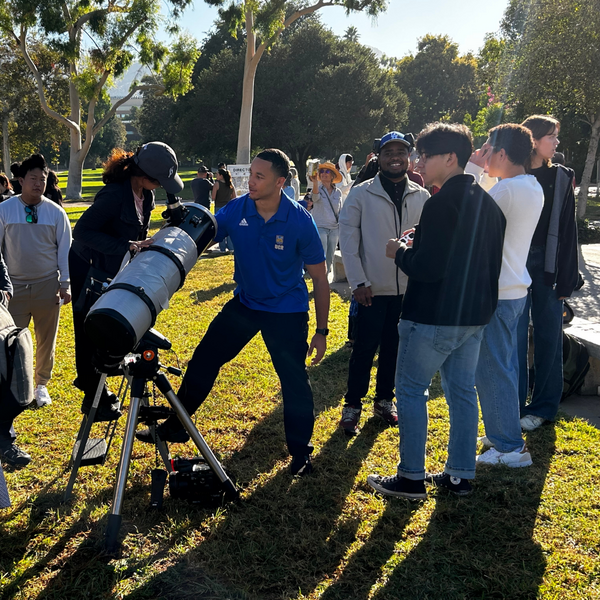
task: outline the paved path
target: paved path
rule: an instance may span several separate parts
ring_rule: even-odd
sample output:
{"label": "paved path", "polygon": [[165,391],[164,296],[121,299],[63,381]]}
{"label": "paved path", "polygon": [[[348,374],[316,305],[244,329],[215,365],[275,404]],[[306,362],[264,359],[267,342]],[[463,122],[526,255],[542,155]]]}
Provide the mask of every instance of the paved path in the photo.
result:
{"label": "paved path", "polygon": [[576,316],[595,323],[600,323],[600,244],[587,244],[580,247],[579,258],[579,268],[585,280],[585,283],[581,290],[574,292],[572,296],[568,301],[570,305],[574,310]]}

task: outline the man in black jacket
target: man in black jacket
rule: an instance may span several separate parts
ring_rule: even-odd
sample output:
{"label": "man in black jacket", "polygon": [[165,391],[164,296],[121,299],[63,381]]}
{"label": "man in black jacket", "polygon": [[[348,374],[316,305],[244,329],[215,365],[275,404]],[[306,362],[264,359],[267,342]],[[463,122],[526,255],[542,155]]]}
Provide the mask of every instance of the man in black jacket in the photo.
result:
{"label": "man in black jacket", "polygon": [[[396,377],[396,393],[399,419],[400,453],[397,475],[386,477],[370,475],[367,483],[383,494],[417,499],[426,497],[424,481],[447,488],[462,496],[472,491],[469,479],[474,479],[478,417],[475,375],[483,329],[496,309],[498,294],[498,279],[501,267],[505,219],[497,203],[463,170],[473,150],[471,133],[464,125],[435,123],[422,131],[417,141],[420,171],[427,186],[435,185],[442,189],[425,203],[412,248],[396,240],[388,241],[386,253],[409,277],[399,328],[400,337]],[[425,475],[425,447],[427,435],[427,410],[428,388],[432,378],[439,369],[450,415],[450,434],[447,460],[443,474]]]}

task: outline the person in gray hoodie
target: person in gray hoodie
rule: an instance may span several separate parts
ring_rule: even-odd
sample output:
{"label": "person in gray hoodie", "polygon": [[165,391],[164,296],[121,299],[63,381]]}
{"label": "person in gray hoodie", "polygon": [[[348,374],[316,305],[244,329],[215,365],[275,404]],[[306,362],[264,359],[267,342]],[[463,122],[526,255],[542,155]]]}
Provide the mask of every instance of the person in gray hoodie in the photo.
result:
{"label": "person in gray hoodie", "polygon": [[349,367],[348,387],[340,425],[348,435],[357,434],[362,407],[362,399],[368,392],[371,368],[378,346],[379,354],[374,412],[391,425],[397,425],[397,413],[394,401],[394,387],[398,337],[397,328],[408,277],[385,256],[386,241],[391,238],[400,238],[403,232],[418,224],[423,206],[429,197],[428,191],[406,178],[411,142],[400,132],[390,132],[382,137],[379,152],[380,171],[374,178],[352,188],[340,213],[340,247],[347,278],[358,305],[354,341]]}

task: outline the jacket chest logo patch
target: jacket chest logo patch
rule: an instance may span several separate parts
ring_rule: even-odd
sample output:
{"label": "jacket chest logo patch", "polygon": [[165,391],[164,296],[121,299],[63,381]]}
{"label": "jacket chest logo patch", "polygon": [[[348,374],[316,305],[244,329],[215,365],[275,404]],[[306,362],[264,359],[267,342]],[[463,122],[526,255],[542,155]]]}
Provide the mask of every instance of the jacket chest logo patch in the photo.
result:
{"label": "jacket chest logo patch", "polygon": [[284,248],[283,244],[284,240],[284,236],[282,235],[276,235],[275,242],[276,242],[274,247],[278,250],[283,250]]}

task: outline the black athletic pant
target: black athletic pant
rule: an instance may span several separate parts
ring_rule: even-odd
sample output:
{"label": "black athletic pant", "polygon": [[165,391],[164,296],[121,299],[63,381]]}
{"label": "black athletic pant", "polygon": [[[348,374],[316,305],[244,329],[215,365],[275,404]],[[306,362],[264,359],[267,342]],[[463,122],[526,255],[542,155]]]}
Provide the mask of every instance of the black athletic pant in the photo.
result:
{"label": "black athletic pant", "polygon": [[[189,414],[193,414],[209,394],[222,366],[237,356],[256,334],[260,332],[271,357],[275,369],[280,379],[282,389],[286,440],[291,455],[309,455],[314,447],[310,444],[314,423],[313,397],[305,363],[308,346],[308,316],[307,312],[289,313],[275,313],[255,310],[245,307],[237,296],[228,302],[212,322],[189,363],[178,395]],[[165,426],[170,429],[180,429],[181,425],[176,417],[170,417]]]}
{"label": "black athletic pant", "polygon": [[354,343],[349,363],[348,390],[345,399],[346,406],[352,406],[358,408],[362,407],[362,398],[368,393],[371,371],[375,354],[379,346],[378,367],[376,381],[376,400],[392,400],[394,396],[396,361],[399,341],[398,328],[403,296],[374,296],[370,307],[359,305],[354,327]]}

